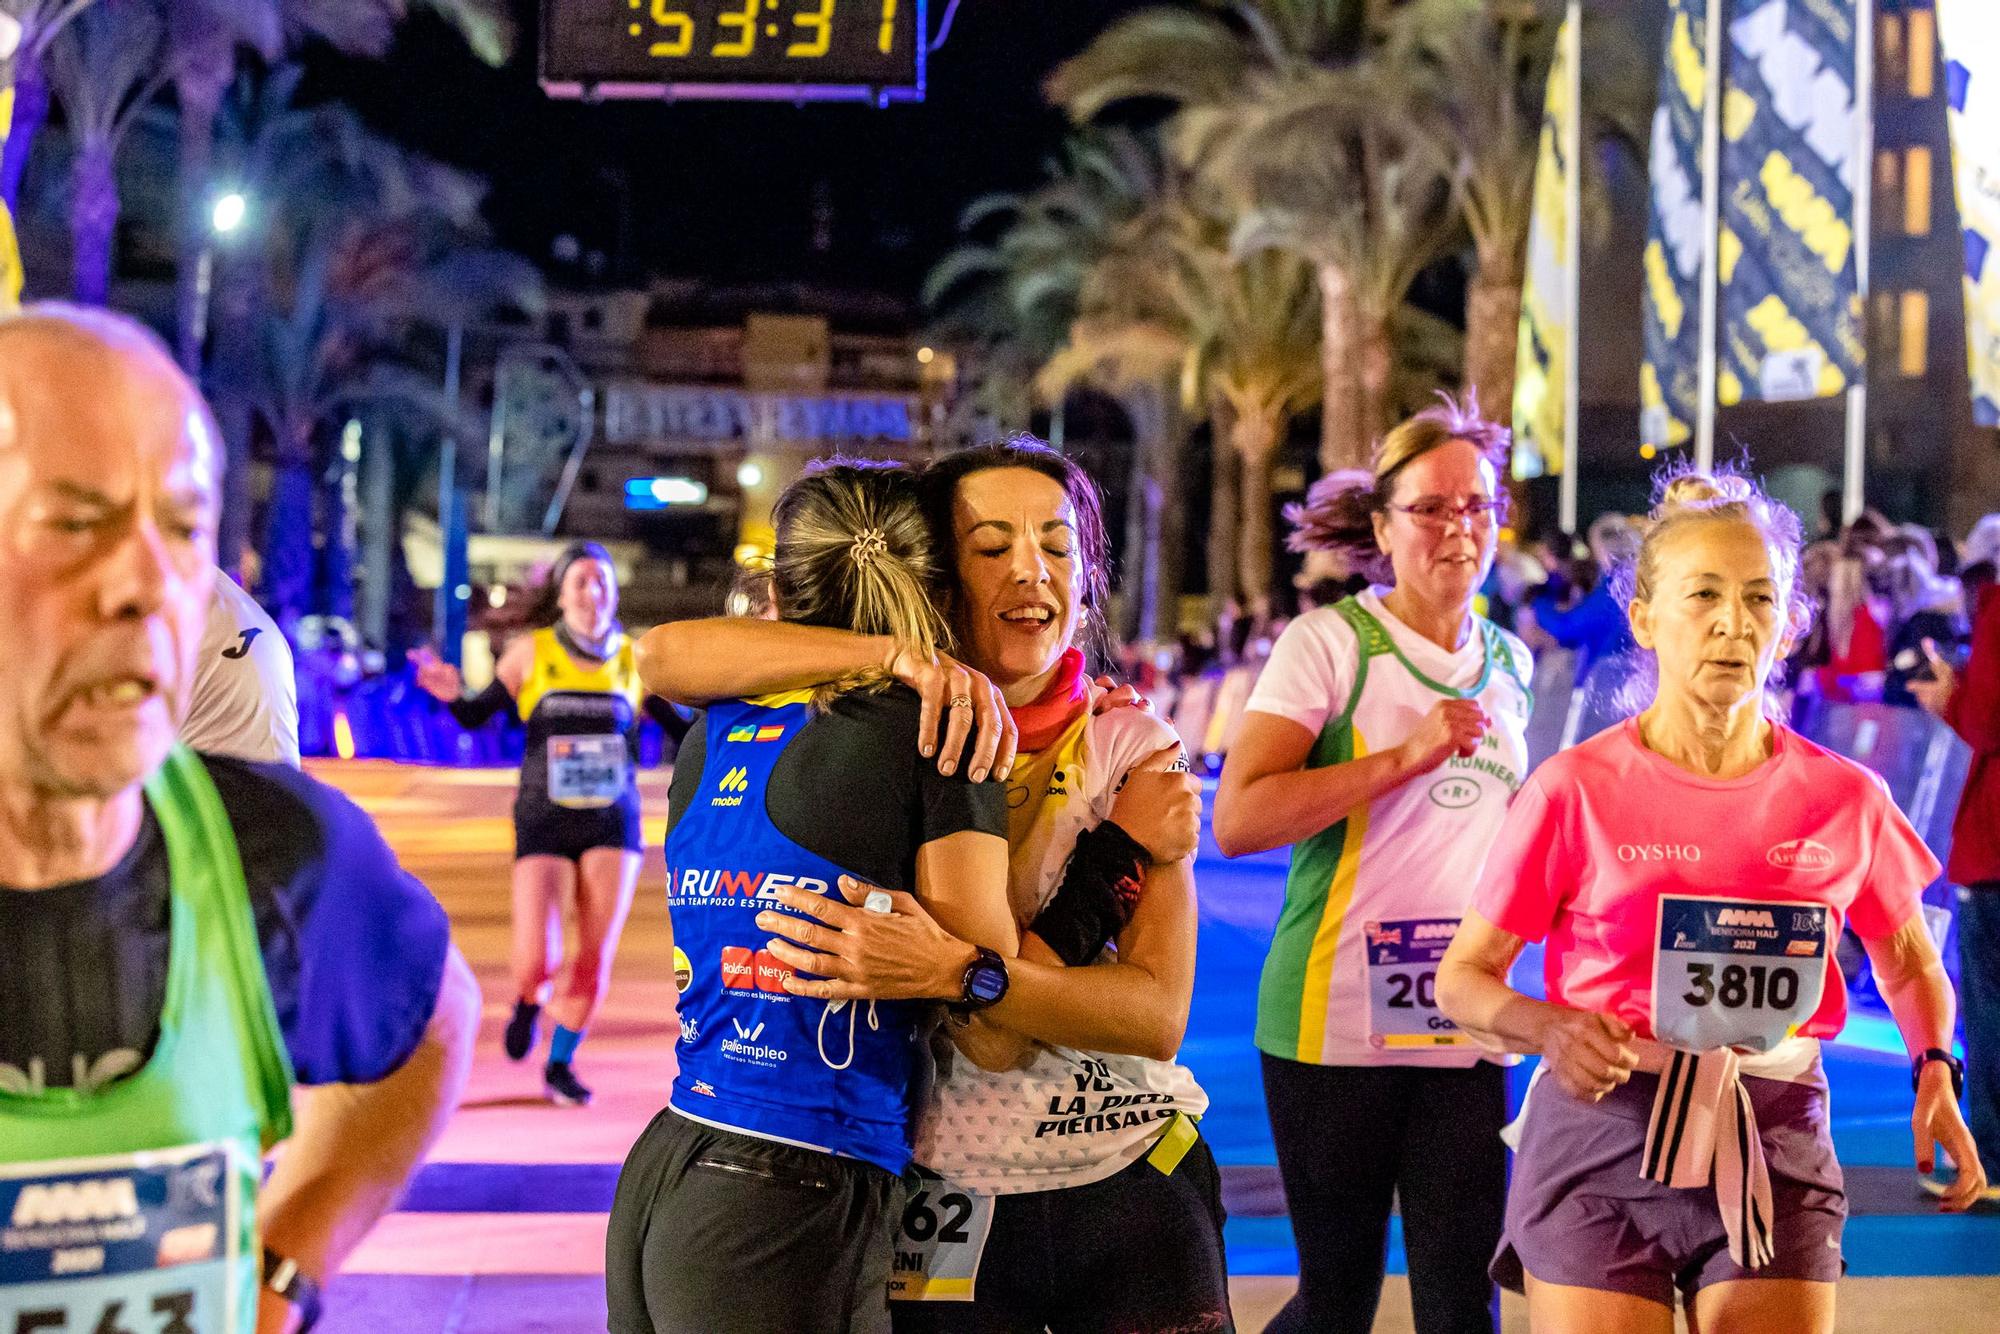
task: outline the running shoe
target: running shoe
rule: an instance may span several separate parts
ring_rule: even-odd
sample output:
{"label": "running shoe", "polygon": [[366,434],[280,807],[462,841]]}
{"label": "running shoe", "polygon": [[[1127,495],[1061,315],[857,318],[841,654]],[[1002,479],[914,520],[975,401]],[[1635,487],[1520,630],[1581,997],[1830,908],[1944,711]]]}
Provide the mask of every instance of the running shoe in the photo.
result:
{"label": "running shoe", "polygon": [[[1949,1177],[1937,1175],[1920,1175],[1919,1182],[1924,1189],[1934,1196],[1942,1197],[1955,1181],[1955,1174]],[[2000,1205],[2000,1184],[1990,1184],[1975,1200],[1974,1207],[1983,1212]]]}
{"label": "running shoe", "polygon": [[592,1090],[578,1080],[569,1062],[550,1061],[545,1068],[545,1097],[551,1102],[560,1106],[588,1106],[592,1099]]}
{"label": "running shoe", "polygon": [[539,1017],[541,1008],[538,1003],[517,999],[512,1015],[506,1026],[504,1036],[504,1050],[509,1059],[519,1061],[525,1058],[537,1043]]}

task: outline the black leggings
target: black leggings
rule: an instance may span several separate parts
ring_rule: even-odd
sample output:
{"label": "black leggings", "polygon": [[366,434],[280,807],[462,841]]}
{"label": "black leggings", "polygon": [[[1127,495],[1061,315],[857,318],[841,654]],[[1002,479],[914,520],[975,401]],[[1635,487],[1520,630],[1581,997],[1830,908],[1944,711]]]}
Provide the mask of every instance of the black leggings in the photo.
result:
{"label": "black leggings", "polygon": [[1151,1334],[1211,1334],[1232,1331],[1222,1239],[1223,1212],[1219,1172],[1206,1143],[1198,1140],[1169,1176],[1142,1158],[1104,1181],[1063,1189],[997,1197],[992,1228],[979,1268],[973,1302],[890,1302],[895,1334]]}
{"label": "black leggings", "polygon": [[1262,1059],[1266,1099],[1300,1264],[1300,1290],[1267,1327],[1267,1334],[1368,1332],[1373,1324],[1383,1279],[1392,1200],[1400,1204],[1417,1334],[1490,1334],[1497,1323],[1496,1295],[1487,1271],[1503,1226],[1507,1154],[1498,1136],[1507,1116],[1505,1069],[1484,1061],[1468,1069],[1310,1065],[1263,1054]]}

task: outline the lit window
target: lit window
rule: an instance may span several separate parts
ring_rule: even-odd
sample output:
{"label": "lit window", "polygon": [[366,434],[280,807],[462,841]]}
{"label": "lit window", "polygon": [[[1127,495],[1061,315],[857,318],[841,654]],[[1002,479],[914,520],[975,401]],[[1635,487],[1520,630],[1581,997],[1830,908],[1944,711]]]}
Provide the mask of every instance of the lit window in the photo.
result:
{"label": "lit window", "polygon": [[1904,68],[1904,28],[1901,16],[1894,14],[1881,14],[1877,21],[1877,77],[1885,86],[1903,82],[1907,78]]}
{"label": "lit window", "polygon": [[1907,149],[1904,176],[1904,231],[1909,236],[1928,236],[1931,230],[1932,166],[1932,154],[1929,147],[1917,146]]}
{"label": "lit window", "polygon": [[1911,98],[1922,100],[1934,96],[1936,52],[1935,15],[1929,8],[1910,11],[1908,18],[1908,91]]}
{"label": "lit window", "polygon": [[1924,376],[1927,370],[1928,310],[1928,294],[1921,290],[1905,291],[1901,296],[1900,325],[1900,350],[1899,369],[1906,378],[1917,378]]}

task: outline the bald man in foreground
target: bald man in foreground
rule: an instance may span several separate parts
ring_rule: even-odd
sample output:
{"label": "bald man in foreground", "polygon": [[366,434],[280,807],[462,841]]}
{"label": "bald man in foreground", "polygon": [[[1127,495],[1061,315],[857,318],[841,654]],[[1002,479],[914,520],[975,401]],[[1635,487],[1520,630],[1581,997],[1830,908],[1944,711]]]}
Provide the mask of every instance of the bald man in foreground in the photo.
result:
{"label": "bald man in foreground", "polygon": [[[341,795],[285,766],[199,756],[177,744],[211,595],[221,449],[209,410],[150,333],[116,314],[45,305],[0,318],[0,1065],[0,1327],[7,1334],[213,1334],[308,1329],[323,1281],[395,1199],[453,1109],[469,1068],[479,994],[434,898],[401,870],[368,819]],[[260,1185],[262,1154],[283,1143],[274,1173]]]}

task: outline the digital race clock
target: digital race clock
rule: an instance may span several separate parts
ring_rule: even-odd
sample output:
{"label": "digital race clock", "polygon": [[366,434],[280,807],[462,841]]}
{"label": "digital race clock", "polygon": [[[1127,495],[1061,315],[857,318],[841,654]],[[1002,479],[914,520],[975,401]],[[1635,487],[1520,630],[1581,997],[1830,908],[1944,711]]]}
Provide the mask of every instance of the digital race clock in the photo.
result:
{"label": "digital race clock", "polygon": [[734,98],[772,100],[914,100],[922,97],[927,36],[924,0],[543,0],[540,48],[542,85],[553,96]]}

